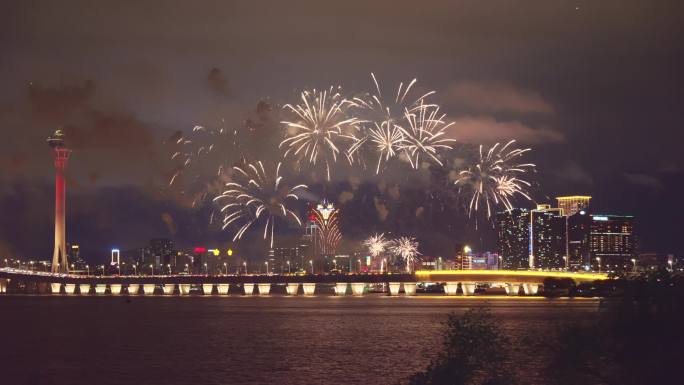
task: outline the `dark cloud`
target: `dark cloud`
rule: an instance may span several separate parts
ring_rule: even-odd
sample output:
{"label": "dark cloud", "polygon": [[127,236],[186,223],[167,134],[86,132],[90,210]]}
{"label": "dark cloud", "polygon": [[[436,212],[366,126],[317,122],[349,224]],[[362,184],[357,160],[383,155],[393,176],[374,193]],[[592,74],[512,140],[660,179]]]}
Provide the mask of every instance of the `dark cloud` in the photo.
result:
{"label": "dark cloud", "polygon": [[658,178],[654,176],[645,174],[637,173],[624,173],[624,176],[627,182],[633,185],[645,188],[656,191],[663,190],[665,187],[662,181]]}
{"label": "dark cloud", "polygon": [[229,88],[228,81],[221,70],[217,68],[212,68],[209,73],[207,77],[207,81],[208,85],[213,92],[219,96],[223,96],[224,97],[229,96]]}
{"label": "dark cloud", "polygon": [[444,99],[446,105],[450,105],[459,108],[465,108],[477,111],[502,112],[510,112],[522,114],[550,114],[554,113],[554,109],[550,102],[549,102],[536,92],[525,90],[521,90],[509,84],[490,82],[462,81],[449,85],[445,91],[440,94]]}
{"label": "dark cloud", "polygon": [[498,142],[506,142],[514,139],[520,142],[530,144],[542,144],[552,142],[560,142],[564,140],[564,135],[557,131],[547,128],[533,128],[519,121],[499,121],[492,117],[461,117],[453,120],[453,125],[449,128],[447,133],[449,137],[455,139],[460,142],[474,144],[490,144]]}

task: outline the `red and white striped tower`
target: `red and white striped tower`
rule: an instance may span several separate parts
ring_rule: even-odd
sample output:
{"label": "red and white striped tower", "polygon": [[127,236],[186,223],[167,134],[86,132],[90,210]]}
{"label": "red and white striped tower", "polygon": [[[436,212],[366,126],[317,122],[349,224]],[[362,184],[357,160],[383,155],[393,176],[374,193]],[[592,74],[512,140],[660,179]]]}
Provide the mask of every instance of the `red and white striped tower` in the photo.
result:
{"label": "red and white striped tower", "polygon": [[71,150],[65,147],[63,131],[59,127],[53,135],[48,138],[47,141],[53,151],[56,174],[55,183],[55,233],[54,250],[52,264],[52,273],[64,272],[68,272],[68,263],[66,251],[65,222],[65,199],[66,189],[64,172],[66,168],[68,160]]}

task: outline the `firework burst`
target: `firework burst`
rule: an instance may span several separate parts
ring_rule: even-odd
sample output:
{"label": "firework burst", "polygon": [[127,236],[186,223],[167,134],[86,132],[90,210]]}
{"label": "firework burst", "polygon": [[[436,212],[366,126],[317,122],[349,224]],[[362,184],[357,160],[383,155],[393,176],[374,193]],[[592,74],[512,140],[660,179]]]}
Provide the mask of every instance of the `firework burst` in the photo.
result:
{"label": "firework burst", "polygon": [[223,215],[223,229],[227,228],[234,223],[242,223],[234,235],[233,241],[240,239],[249,228],[257,222],[265,220],[263,235],[265,240],[270,232],[270,246],[273,247],[274,228],[276,218],[291,219],[301,225],[300,217],[288,206],[291,201],[300,199],[298,195],[302,190],[308,189],[306,185],[301,184],[291,188],[283,184],[283,177],[279,175],[281,163],[278,163],[274,174],[268,174],[261,161],[240,166],[233,167],[233,181],[225,184],[226,190],[220,195],[214,198],[214,202],[224,202],[220,210]]}
{"label": "firework burst", "polygon": [[384,96],[377,79],[372,72],[371,77],[376,91],[352,99],[354,106],[354,110],[362,116],[359,122],[363,132],[349,151],[350,156],[357,155],[365,146],[367,154],[377,158],[376,173],[378,175],[382,165],[398,154],[401,147],[405,142],[405,136],[402,126],[411,126],[407,118],[428,105],[423,101],[435,92],[430,91],[414,98],[412,90],[418,80],[414,79],[406,84],[400,83],[397,88],[396,92],[387,92]]}
{"label": "firework burst", "polygon": [[397,256],[403,259],[406,265],[406,272],[410,273],[416,257],[421,254],[418,251],[418,242],[412,237],[400,237],[399,239],[393,240],[390,247],[390,251]]}
{"label": "firework burst", "polygon": [[531,199],[527,190],[532,184],[518,177],[534,169],[535,165],[530,163],[518,163],[518,159],[531,149],[508,148],[516,141],[512,140],[503,146],[498,143],[485,152],[481,144],[479,148],[479,161],[474,166],[460,172],[457,179],[454,183],[461,189],[466,189],[470,195],[469,216],[474,211],[478,211],[481,205],[487,208],[487,218],[491,217],[492,209],[497,206],[502,205],[508,210],[512,209],[511,199],[519,195],[530,201]]}
{"label": "firework burst", "polygon": [[390,241],[386,240],[384,234],[376,234],[370,237],[363,242],[363,246],[367,247],[368,251],[371,256],[376,257],[380,256],[390,245]]}
{"label": "firework burst", "polygon": [[442,167],[442,162],[438,157],[438,151],[443,150],[452,149],[449,143],[455,142],[455,140],[444,137],[446,129],[454,123],[445,123],[445,114],[439,114],[439,107],[435,105],[426,105],[421,103],[417,109],[412,112],[405,112],[408,127],[399,126],[404,138],[399,146],[405,153],[412,168],[417,169],[419,166],[420,155],[422,154],[430,158]]}
{"label": "firework burst", "polygon": [[325,164],[327,179],[331,177],[330,164],[336,162],[341,153],[352,163],[352,158],[349,150],[358,140],[357,136],[359,120],[355,117],[350,117],[347,112],[355,103],[342,97],[338,88],[331,87],[327,90],[317,91],[318,90],[304,91],[301,95],[301,102],[295,105],[287,104],[283,108],[294,114],[298,118],[294,121],[281,121],[287,128],[287,136],[279,145],[286,148],[284,156],[292,155],[299,156],[313,165],[321,159]]}

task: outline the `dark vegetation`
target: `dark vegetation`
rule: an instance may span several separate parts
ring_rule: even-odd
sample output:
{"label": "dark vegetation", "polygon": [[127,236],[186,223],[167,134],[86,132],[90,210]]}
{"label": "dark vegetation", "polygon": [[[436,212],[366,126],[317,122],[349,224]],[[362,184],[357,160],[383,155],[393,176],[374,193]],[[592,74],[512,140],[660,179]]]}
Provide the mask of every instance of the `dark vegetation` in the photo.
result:
{"label": "dark vegetation", "polygon": [[[532,329],[528,340],[536,340],[542,354],[534,359],[544,360],[546,384],[618,385],[675,384],[684,383],[684,373],[679,365],[684,347],[684,276],[671,274],[665,271],[658,271],[637,276],[619,277],[613,280],[575,286],[570,282],[562,280],[549,281],[546,296],[569,295],[605,296],[598,316],[593,319],[561,325],[555,336],[535,336]],[[508,341],[487,309],[473,309],[460,316],[451,313],[446,323],[446,333],[443,350],[424,371],[414,374],[407,382],[413,385],[459,385],[464,384],[495,385],[529,383],[525,378],[515,378],[506,367],[495,363],[512,362]]]}

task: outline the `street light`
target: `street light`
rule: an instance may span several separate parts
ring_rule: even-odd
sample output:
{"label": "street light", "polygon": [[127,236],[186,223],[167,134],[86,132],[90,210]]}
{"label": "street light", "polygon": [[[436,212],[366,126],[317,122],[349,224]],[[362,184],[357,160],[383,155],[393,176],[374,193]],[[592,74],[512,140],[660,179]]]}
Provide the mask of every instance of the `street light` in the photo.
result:
{"label": "street light", "polygon": [[596,257],[596,259],[598,266],[598,272],[601,273],[601,259],[600,257]]}
{"label": "street light", "polygon": [[564,264],[565,269],[569,268],[568,267],[568,258],[567,256],[563,256]]}
{"label": "street light", "polygon": [[185,266],[185,270],[189,275],[189,266],[186,262]]}
{"label": "street light", "polygon": [[117,268],[119,277],[121,274],[121,264],[117,263]]}
{"label": "street light", "polygon": [[315,273],[314,272],[313,259],[312,261],[310,258],[309,263],[311,267],[311,274]]}
{"label": "street light", "polygon": [[361,259],[359,259],[357,260],[359,265],[358,270],[359,274],[361,272],[362,268],[362,263]]}
{"label": "street light", "polygon": [[247,274],[247,265],[246,261],[243,261],[243,265],[245,274]]}
{"label": "street light", "polygon": [[292,273],[291,272],[291,264],[289,260],[287,262],[288,270],[288,274]]}
{"label": "street light", "polygon": [[631,261],[633,264],[633,272],[636,272],[636,259],[634,258],[632,258]]}
{"label": "street light", "polygon": [[225,272],[225,275],[228,275],[228,272],[227,263],[224,262],[223,264]]}
{"label": "street light", "polygon": [[204,265],[205,273],[205,275],[208,275],[208,266],[206,262],[202,265]]}
{"label": "street light", "polygon": [[152,264],[149,265],[151,269],[151,275],[154,276],[154,265]]}
{"label": "street light", "polygon": [[670,272],[673,272],[673,260],[671,259],[669,259],[668,262],[670,270]]}
{"label": "street light", "polygon": [[336,259],[333,259],[334,266],[334,270],[337,270],[337,263]]}
{"label": "street light", "polygon": [[134,275],[137,275],[137,263],[132,265],[134,271]]}
{"label": "street light", "polygon": [[90,275],[89,266],[90,265],[86,265],[87,273],[87,275]]}
{"label": "street light", "polygon": [[104,277],[105,273],[105,265],[101,265],[102,270],[102,274]]}
{"label": "street light", "polygon": [[266,271],[267,276],[269,274],[268,261],[265,261]]}

